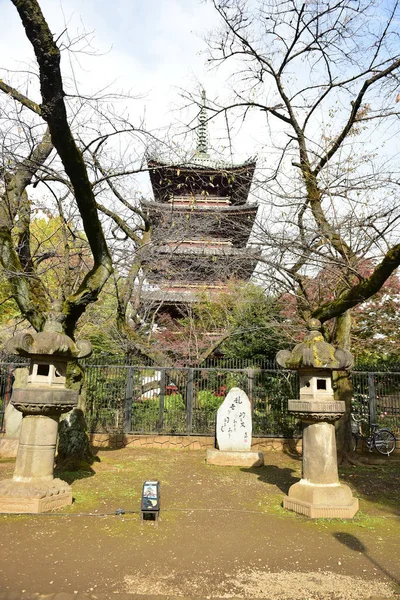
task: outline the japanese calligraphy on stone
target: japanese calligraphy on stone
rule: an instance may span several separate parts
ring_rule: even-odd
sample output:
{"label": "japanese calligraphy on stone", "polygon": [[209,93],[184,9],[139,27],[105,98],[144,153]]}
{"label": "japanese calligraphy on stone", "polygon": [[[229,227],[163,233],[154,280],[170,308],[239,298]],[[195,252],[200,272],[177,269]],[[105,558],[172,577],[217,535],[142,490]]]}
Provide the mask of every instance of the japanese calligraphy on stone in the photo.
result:
{"label": "japanese calligraphy on stone", "polygon": [[251,447],[252,429],[251,406],[249,399],[245,392],[239,388],[235,387],[230,390],[217,412],[217,420],[216,431],[218,448],[222,451],[249,451]]}

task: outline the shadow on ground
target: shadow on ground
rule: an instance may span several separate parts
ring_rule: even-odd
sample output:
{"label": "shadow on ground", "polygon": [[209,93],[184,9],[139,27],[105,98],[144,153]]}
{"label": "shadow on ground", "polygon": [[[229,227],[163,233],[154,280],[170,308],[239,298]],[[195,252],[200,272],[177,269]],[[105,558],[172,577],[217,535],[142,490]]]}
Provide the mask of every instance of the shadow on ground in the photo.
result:
{"label": "shadow on ground", "polygon": [[241,471],[249,473],[253,473],[258,476],[259,481],[267,484],[276,486],[286,495],[291,485],[299,480],[298,476],[292,473],[296,473],[295,469],[283,467],[279,467],[275,465],[265,465],[261,467],[242,468]]}
{"label": "shadow on ground", "polygon": [[400,462],[388,458],[385,463],[378,465],[367,465],[347,466],[339,468],[339,478],[341,482],[349,484],[356,496],[370,503],[374,503],[374,510],[378,511],[382,510],[400,516]]}
{"label": "shadow on ground", "polygon": [[57,469],[54,470],[54,477],[59,478],[66,482],[70,485],[75,481],[92,477],[97,473],[90,467],[86,467],[86,470],[72,471]]}
{"label": "shadow on ground", "polygon": [[364,555],[370,562],[373,566],[377,568],[393,581],[396,585],[400,585],[400,579],[394,575],[386,568],[382,565],[382,561],[379,562],[371,556],[366,545],[360,541],[358,537],[349,533],[345,532],[335,532],[332,536],[336,539],[341,543],[348,548]]}

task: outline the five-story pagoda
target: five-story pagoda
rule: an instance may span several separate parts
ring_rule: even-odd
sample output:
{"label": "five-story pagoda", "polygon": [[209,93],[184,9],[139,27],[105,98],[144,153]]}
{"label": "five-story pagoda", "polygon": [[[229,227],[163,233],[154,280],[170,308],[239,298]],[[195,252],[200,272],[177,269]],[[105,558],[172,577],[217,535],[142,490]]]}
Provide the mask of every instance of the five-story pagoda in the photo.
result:
{"label": "five-story pagoda", "polygon": [[171,164],[152,158],[147,159],[155,201],[142,201],[142,209],[147,212],[153,227],[152,244],[147,266],[147,280],[153,289],[145,294],[147,299],[162,302],[164,307],[170,312],[196,300],[199,293],[206,291],[210,293],[225,289],[229,280],[247,281],[251,277],[258,260],[258,252],[247,246],[256,215],[258,206],[247,202],[255,167],[254,158],[237,165],[212,159],[208,152],[207,117],[205,91],[197,129],[197,146],[195,155],[188,162]]}

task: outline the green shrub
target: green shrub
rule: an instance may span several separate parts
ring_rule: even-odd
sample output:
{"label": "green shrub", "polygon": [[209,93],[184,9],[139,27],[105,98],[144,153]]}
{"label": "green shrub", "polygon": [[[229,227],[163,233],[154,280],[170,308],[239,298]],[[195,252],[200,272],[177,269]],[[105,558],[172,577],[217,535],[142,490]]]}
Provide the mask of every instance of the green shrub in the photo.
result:
{"label": "green shrub", "polygon": [[214,410],[218,409],[223,400],[220,396],[217,396],[208,390],[203,390],[198,392],[198,397],[197,395],[198,403],[198,407],[203,409]]}
{"label": "green shrub", "polygon": [[184,411],[186,410],[184,401],[182,395],[179,393],[173,393],[175,394],[166,395],[164,398],[164,407],[166,411]]}

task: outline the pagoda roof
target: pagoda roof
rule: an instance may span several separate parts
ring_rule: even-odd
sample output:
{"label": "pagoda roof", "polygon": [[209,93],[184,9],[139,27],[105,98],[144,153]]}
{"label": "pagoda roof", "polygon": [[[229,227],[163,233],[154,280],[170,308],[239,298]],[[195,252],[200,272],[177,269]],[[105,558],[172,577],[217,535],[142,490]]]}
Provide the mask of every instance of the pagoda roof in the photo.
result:
{"label": "pagoda roof", "polygon": [[179,163],[169,163],[154,159],[148,159],[149,172],[151,183],[156,201],[167,202],[172,198],[176,198],[180,195],[196,194],[204,192],[208,195],[215,195],[229,198],[232,204],[245,203],[249,194],[256,164],[255,160],[251,159],[241,164],[231,164],[221,161],[210,160],[207,155],[196,155],[190,161]]}
{"label": "pagoda roof", "polygon": [[196,152],[191,158],[185,161],[169,162],[158,159],[154,157],[148,157],[147,162],[149,169],[177,169],[193,171],[194,170],[204,170],[212,172],[229,172],[238,171],[251,168],[254,170],[256,165],[256,160],[253,156],[241,163],[235,163],[222,160],[212,159],[208,154]]}
{"label": "pagoda roof", "polygon": [[218,281],[222,283],[233,277],[242,280],[249,280],[260,258],[260,250],[252,248],[236,248],[226,244],[222,246],[212,245],[196,245],[188,243],[179,244],[174,242],[160,246],[154,246],[147,257],[147,281],[167,286],[169,282],[180,280],[182,286],[189,284],[200,286],[214,285]]}
{"label": "pagoda roof", "polygon": [[246,202],[249,194],[256,164],[255,157],[250,158],[242,163],[237,164],[217,158],[212,158],[209,153],[209,147],[208,124],[209,120],[206,93],[204,88],[201,93],[201,101],[199,105],[198,124],[196,128],[197,138],[196,150],[191,157],[182,161],[165,161],[158,155],[154,154],[146,156],[150,177],[155,199],[159,202],[168,202],[179,197],[187,199],[202,196],[206,198],[212,197],[215,203],[242,204]]}
{"label": "pagoda roof", "polygon": [[141,201],[142,209],[148,213],[154,227],[153,234],[153,240],[172,239],[183,241],[189,238],[207,240],[215,238],[232,240],[234,246],[244,246],[248,242],[258,209],[258,205],[252,204],[228,205],[219,206],[203,204],[190,204],[160,203],[152,201]]}
{"label": "pagoda roof", "polygon": [[172,242],[159,246],[154,246],[152,253],[153,258],[158,256],[160,260],[167,258],[170,261],[175,262],[192,256],[193,260],[210,257],[215,257],[219,259],[228,259],[228,263],[234,262],[240,264],[248,263],[253,265],[253,270],[261,255],[261,251],[257,248],[237,248],[228,244],[221,245],[209,243],[201,243],[197,244],[185,242]]}
{"label": "pagoda roof", "polygon": [[178,248],[172,245],[161,248],[157,248],[147,266],[147,282],[166,286],[169,282],[180,281],[182,286],[190,284],[198,286],[214,285],[218,281],[223,283],[234,277],[241,280],[248,280],[252,275],[260,258],[260,251],[252,251],[230,247],[217,248],[211,247],[182,246]]}
{"label": "pagoda roof", "polygon": [[146,289],[141,291],[141,299],[144,301],[162,303],[166,305],[192,304],[197,302],[205,295],[211,297],[223,291],[228,291],[227,282],[214,285],[207,284],[205,287],[204,285],[182,284],[182,282],[169,282],[166,284],[160,283],[156,289]]}

